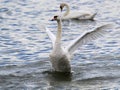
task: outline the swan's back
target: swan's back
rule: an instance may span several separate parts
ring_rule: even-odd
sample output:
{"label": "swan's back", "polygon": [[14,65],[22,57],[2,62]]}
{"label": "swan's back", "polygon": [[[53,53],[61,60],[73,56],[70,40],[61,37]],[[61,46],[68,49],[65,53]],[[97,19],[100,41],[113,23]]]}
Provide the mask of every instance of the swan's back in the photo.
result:
{"label": "swan's back", "polygon": [[83,20],[87,19],[91,19],[92,17],[95,13],[92,13],[88,11],[84,11],[80,10],[82,11],[71,11],[68,15],[63,17],[64,20],[69,19],[79,19]]}

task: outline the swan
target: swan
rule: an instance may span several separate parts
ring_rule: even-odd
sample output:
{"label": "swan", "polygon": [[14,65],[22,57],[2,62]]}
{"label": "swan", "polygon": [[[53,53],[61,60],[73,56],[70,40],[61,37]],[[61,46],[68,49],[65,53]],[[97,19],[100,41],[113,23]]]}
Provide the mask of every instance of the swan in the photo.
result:
{"label": "swan", "polygon": [[94,20],[94,18],[97,13],[93,13],[89,11],[75,11],[71,12],[68,4],[66,3],[61,3],[60,6],[60,10],[63,11],[63,9],[65,6],[67,10],[63,15],[62,21],[63,20],[75,19],[82,20]]}
{"label": "swan", "polygon": [[98,37],[102,37],[104,33],[105,34],[107,31],[104,29],[108,29],[110,25],[111,24],[106,24],[99,27],[98,27],[92,31],[86,33],[81,36],[80,36],[74,40],[66,47],[61,46],[62,40],[61,42],[62,34],[62,25],[61,21],[60,16],[54,16],[52,20],[53,21],[57,21],[57,32],[56,37],[46,26],[45,28],[46,32],[51,40],[52,42],[53,49],[49,56],[50,60],[50,61],[52,64],[53,70],[57,72],[71,72],[71,67],[70,62],[72,54],[74,53],[76,49],[79,49],[77,48],[87,43],[92,41],[93,40],[97,39]]}

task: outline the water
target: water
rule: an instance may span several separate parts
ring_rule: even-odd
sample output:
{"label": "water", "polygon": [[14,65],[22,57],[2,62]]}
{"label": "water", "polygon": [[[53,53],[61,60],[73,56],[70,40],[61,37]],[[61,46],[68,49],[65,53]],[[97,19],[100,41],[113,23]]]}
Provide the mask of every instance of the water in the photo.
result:
{"label": "water", "polygon": [[[119,90],[120,88],[120,54],[119,56],[120,50],[120,20],[119,15],[120,1],[118,0],[89,0],[79,0],[81,1],[75,0],[71,1],[65,0],[57,1],[59,0],[49,0],[51,1],[45,0],[1,0],[0,3],[0,61],[0,90]],[[52,48],[51,46],[51,42],[41,26],[43,24],[47,25],[50,30],[54,33],[56,33],[56,22],[49,21],[55,13],[59,12],[59,4],[62,2],[69,2],[72,10],[78,9],[84,9],[84,7],[89,8],[99,13],[95,16],[96,21],[73,21],[63,22],[63,45],[66,45],[73,39],[85,32],[91,30],[100,25],[106,23],[115,23],[115,27],[109,31],[109,33],[106,37],[102,38],[83,46],[77,50],[71,62],[72,74],[50,73],[51,67],[48,56]]]}

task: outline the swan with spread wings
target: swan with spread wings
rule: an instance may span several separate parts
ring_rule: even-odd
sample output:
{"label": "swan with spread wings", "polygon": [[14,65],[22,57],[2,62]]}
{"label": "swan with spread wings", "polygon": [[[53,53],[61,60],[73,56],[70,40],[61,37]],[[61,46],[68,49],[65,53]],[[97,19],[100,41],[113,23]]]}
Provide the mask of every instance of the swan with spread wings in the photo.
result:
{"label": "swan with spread wings", "polygon": [[51,20],[53,21],[57,21],[57,26],[58,24],[57,31],[56,37],[47,27],[45,28],[48,35],[52,42],[53,49],[49,56],[50,58],[51,64],[52,62],[52,66],[54,70],[54,71],[61,72],[71,72],[71,67],[70,63],[72,54],[73,54],[73,52],[83,45],[96,39],[99,37],[101,37],[106,33],[108,32],[105,30],[110,29],[108,28],[112,25],[110,24],[103,25],[99,27],[98,27],[95,29],[82,35],[82,36],[77,37],[76,39],[71,42],[70,42],[69,46],[65,47],[65,48],[61,45],[62,41],[61,42],[62,34],[62,28],[60,16],[53,16],[55,17]]}

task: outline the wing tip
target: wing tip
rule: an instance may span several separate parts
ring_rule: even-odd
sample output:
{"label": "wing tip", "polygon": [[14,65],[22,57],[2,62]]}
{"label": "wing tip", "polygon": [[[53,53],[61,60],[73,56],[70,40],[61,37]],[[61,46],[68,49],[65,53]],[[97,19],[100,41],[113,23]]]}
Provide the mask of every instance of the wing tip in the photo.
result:
{"label": "wing tip", "polygon": [[108,23],[103,25],[99,26],[101,27],[104,27],[108,29],[114,28],[115,26],[115,24],[113,23]]}

